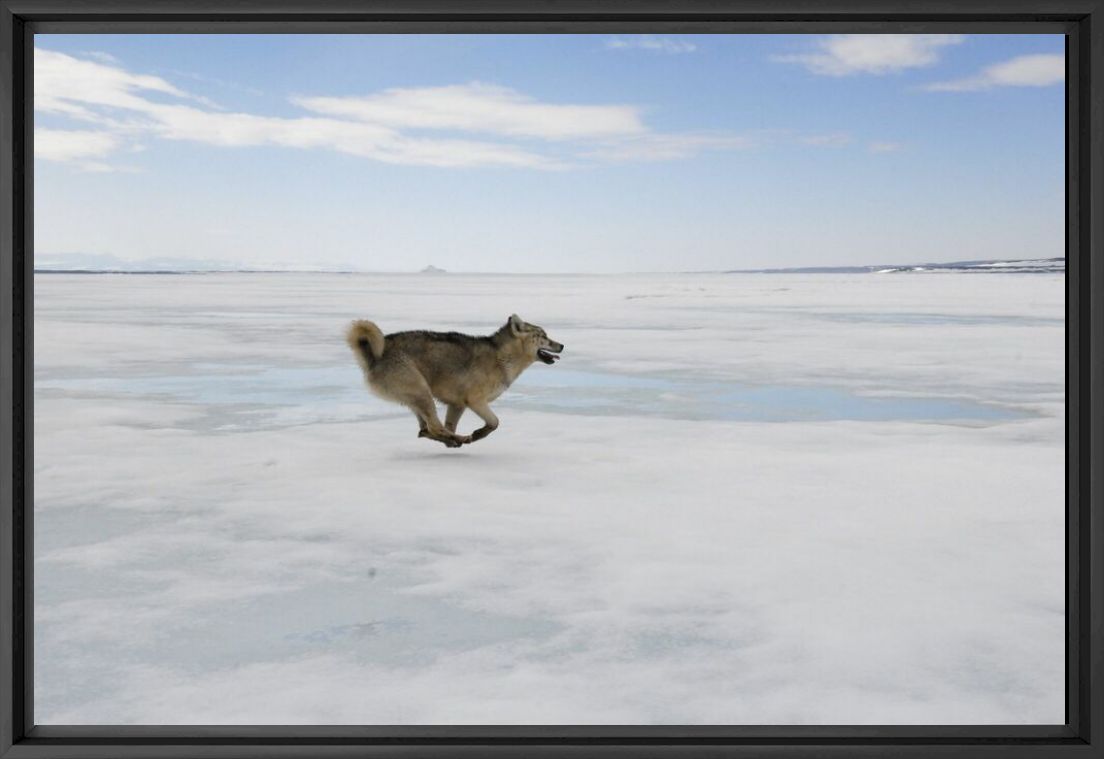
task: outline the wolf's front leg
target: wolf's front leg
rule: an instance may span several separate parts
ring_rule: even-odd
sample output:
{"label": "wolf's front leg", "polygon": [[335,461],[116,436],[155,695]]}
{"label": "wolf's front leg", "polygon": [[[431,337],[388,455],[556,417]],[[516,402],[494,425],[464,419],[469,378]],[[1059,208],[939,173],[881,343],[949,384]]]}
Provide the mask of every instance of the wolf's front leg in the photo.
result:
{"label": "wolf's front leg", "polygon": [[499,426],[499,421],[497,417],[485,402],[473,403],[469,402],[469,406],[484,422],[484,426],[475,430],[471,435],[471,443],[484,438],[493,432]]}
{"label": "wolf's front leg", "polygon": [[448,404],[445,421],[445,426],[448,431],[455,433],[459,420],[466,408],[462,405]]}

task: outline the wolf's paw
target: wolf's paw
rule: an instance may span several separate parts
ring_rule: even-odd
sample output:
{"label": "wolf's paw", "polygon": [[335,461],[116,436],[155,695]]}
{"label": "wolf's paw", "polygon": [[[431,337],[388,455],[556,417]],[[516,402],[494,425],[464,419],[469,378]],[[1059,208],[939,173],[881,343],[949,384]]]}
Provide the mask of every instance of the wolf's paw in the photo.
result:
{"label": "wolf's paw", "polygon": [[473,438],[472,435],[457,435],[456,438],[460,444],[469,444],[473,442]]}
{"label": "wolf's paw", "polygon": [[416,437],[421,438],[430,437],[425,429],[421,429]]}
{"label": "wolf's paw", "polygon": [[446,447],[453,448],[457,448],[461,446],[462,442],[458,439],[448,438],[441,441]]}

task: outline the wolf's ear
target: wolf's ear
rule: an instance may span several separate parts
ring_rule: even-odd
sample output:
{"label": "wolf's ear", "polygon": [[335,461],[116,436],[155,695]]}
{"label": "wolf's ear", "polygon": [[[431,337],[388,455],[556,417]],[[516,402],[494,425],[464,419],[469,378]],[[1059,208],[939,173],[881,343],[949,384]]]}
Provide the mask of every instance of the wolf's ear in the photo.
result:
{"label": "wolf's ear", "polygon": [[517,335],[521,333],[523,328],[524,323],[517,314],[511,314],[508,320],[508,324],[513,334]]}

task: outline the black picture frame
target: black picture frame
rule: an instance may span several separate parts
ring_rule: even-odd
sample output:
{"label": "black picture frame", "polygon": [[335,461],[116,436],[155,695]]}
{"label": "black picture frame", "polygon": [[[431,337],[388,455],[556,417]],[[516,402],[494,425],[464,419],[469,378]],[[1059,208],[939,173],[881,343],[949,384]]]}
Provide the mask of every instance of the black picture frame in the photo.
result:
{"label": "black picture frame", "polygon": [[[796,757],[1104,757],[1104,251],[1104,0],[0,0],[0,477],[0,758],[89,757],[444,757]],[[574,32],[578,33],[695,32],[1046,32],[1067,37],[1067,426],[1067,708],[1065,725],[977,726],[405,726],[218,726],[134,727],[34,726],[32,707],[33,532],[32,135],[32,54],[34,32],[258,33],[277,32]]]}

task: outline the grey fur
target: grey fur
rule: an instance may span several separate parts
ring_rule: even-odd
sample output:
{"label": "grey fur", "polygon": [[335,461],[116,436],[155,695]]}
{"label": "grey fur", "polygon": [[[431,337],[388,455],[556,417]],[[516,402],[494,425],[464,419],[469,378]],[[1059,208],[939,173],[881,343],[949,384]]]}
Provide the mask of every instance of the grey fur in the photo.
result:
{"label": "grey fur", "polygon": [[[541,327],[526,323],[515,314],[491,336],[473,336],[454,332],[408,331],[384,335],[372,321],[354,320],[347,333],[347,341],[357,358],[370,389],[382,398],[405,405],[413,411],[419,422],[419,436],[439,441],[449,447],[455,447],[484,438],[498,428],[499,420],[489,406],[535,359],[552,365],[565,346],[550,339]],[[485,423],[469,435],[457,435],[456,427],[461,415],[470,407]],[[446,404],[447,412],[443,425],[438,416],[434,399]]]}

